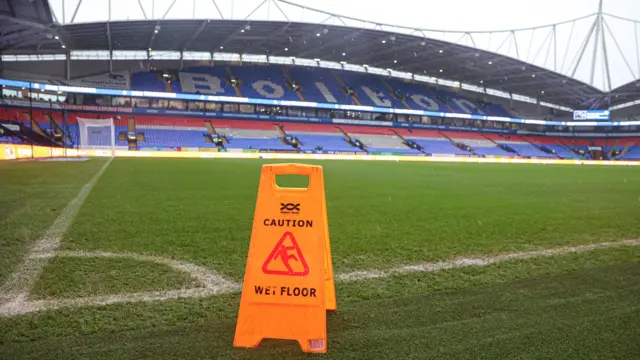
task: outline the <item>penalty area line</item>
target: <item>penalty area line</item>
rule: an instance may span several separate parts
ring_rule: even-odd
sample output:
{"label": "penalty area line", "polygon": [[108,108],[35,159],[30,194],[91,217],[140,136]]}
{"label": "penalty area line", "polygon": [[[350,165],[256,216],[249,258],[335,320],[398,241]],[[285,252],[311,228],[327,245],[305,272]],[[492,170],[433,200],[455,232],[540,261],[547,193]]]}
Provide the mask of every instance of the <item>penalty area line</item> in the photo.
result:
{"label": "penalty area line", "polygon": [[406,265],[383,270],[382,269],[357,271],[335,275],[335,280],[342,282],[349,282],[368,279],[385,278],[392,276],[397,275],[421,272],[433,272],[442,270],[466,267],[483,267],[507,261],[564,255],[575,253],[580,253],[592,250],[614,248],[626,246],[636,246],[640,245],[640,239],[627,240],[571,246],[567,246],[524,252],[518,252],[495,255],[495,256],[467,258],[459,258],[451,260],[438,262],[431,262],[414,265]]}
{"label": "penalty area line", "polygon": [[[31,300],[25,297],[19,300],[0,306],[0,317],[13,316],[33,312],[51,310],[66,307],[76,307],[99,306],[121,303],[130,303],[160,301],[189,298],[193,299],[241,292],[241,286],[223,278],[214,272],[208,271],[183,261],[179,261],[152,256],[141,255],[126,253],[121,254],[100,252],[77,252],[68,251],[46,254],[36,254],[33,258],[47,259],[54,256],[73,257],[111,257],[116,258],[127,257],[143,261],[151,261],[166,264],[175,269],[189,273],[203,284],[204,288],[195,288],[121,294],[62,299]],[[494,264],[517,260],[558,256],[587,252],[592,250],[618,248],[628,246],[640,246],[640,239],[628,240],[551,248],[525,252],[516,252],[484,257],[461,258],[445,261],[402,266],[386,269],[378,269],[348,272],[335,275],[335,281],[345,283],[373,279],[387,278],[398,275],[425,272],[436,272],[449,269],[472,267],[484,267]]]}
{"label": "penalty area line", "polygon": [[26,301],[30,290],[42,273],[50,258],[42,254],[54,254],[56,250],[60,247],[61,239],[72,223],[85,200],[113,159],[111,157],[94,176],[81,188],[79,192],[73,200],[71,200],[40,239],[32,246],[23,262],[19,264],[8,280],[0,289],[0,316],[4,307],[18,308]]}

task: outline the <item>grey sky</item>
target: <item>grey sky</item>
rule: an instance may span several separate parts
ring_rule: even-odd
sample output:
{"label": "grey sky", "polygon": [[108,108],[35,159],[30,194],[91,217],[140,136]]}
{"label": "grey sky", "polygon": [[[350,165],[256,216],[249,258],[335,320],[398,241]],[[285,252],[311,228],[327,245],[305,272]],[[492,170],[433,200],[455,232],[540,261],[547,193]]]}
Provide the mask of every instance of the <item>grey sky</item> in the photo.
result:
{"label": "grey sky", "polygon": [[[367,20],[432,29],[481,31],[486,30],[506,30],[546,25],[571,19],[598,12],[598,0],[392,0],[393,6],[370,6],[376,1],[360,0],[293,0],[294,2],[332,12],[356,15]],[[640,20],[640,0],[605,0],[603,11],[630,18],[634,11],[636,20]]]}
{"label": "grey sky", "polygon": [[[598,0],[394,0],[390,2],[378,0],[289,0],[295,3],[325,11],[375,22],[426,29],[476,31],[502,30],[528,28],[557,23],[595,13],[598,7]],[[516,58],[568,75],[575,69],[575,78],[590,84],[594,41],[593,36],[588,44],[581,62],[576,66],[578,51],[596,18],[590,18],[557,26],[555,43],[551,41],[552,27],[517,32],[510,37],[510,32],[473,34],[471,38],[458,34],[443,32],[426,33],[427,36],[476,47]],[[605,37],[611,77],[611,87],[614,88],[640,78],[640,24],[606,16]],[[293,21],[320,22],[327,19],[326,15],[284,4],[267,1],[263,6],[259,6],[264,0],[216,0],[217,7],[224,18],[244,19],[253,12],[249,19],[286,20],[280,9]],[[167,12],[174,0],[140,0],[147,18],[161,18],[166,15],[166,19],[204,18],[217,19],[221,18],[212,0],[177,0],[173,7]],[[107,21],[109,17],[108,0],[84,0],[79,8],[74,22]],[[604,0],[603,12],[640,21],[640,0]],[[144,15],[136,0],[111,0],[111,20],[144,19]],[[600,89],[609,90],[604,63],[602,42],[600,38],[592,84]],[[69,23],[79,0],[65,0],[63,21],[62,0],[49,0],[59,22]],[[347,25],[356,27],[373,25],[347,21]],[[342,25],[334,19],[328,23]]]}

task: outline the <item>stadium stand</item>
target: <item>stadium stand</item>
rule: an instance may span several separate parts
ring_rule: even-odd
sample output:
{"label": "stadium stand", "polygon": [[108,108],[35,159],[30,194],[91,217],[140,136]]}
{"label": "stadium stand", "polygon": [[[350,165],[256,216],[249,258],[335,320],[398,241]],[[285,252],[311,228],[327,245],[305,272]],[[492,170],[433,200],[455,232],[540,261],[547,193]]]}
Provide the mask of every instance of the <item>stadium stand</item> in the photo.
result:
{"label": "stadium stand", "polygon": [[305,100],[309,101],[331,103],[337,103],[351,105],[355,104],[352,97],[345,93],[336,79],[330,72],[325,69],[321,69],[302,67],[289,67],[286,70],[293,81],[300,86],[303,95]]}
{"label": "stadium stand", "polygon": [[[395,128],[375,126],[347,125],[338,126],[325,124],[217,119],[159,116],[134,116],[138,132],[144,135],[139,142],[139,147],[177,148],[181,147],[216,148],[215,144],[205,141],[208,134],[206,123],[210,123],[218,135],[226,138],[225,148],[282,151],[311,151],[359,153],[364,151],[348,141],[356,139],[363,143],[366,152],[401,153],[406,155],[515,156],[545,158],[589,158],[589,146],[601,146],[604,152],[618,150],[613,159],[628,160],[640,160],[640,141],[634,138],[608,139],[585,139],[496,134],[490,133],[443,131]],[[78,143],[78,131],[77,118],[105,118],[105,114],[85,113],[69,113],[62,126],[62,112],[35,110],[31,111],[28,117],[22,109],[4,108],[1,114],[3,119],[13,119],[12,123],[21,125],[29,137],[43,141],[43,135],[36,133],[32,127],[34,123],[47,134],[52,128],[51,122],[62,127],[67,138],[64,142],[71,147]],[[117,133],[127,133],[127,119],[114,117],[116,146],[127,147],[126,139],[118,138]],[[298,149],[282,140],[284,135],[297,138],[300,142]],[[97,133],[89,136],[98,137],[92,141],[108,144],[107,133]],[[3,134],[0,139],[4,143],[18,143],[24,140]],[[410,142],[419,145],[420,149],[410,147]]]}
{"label": "stadium stand", "polygon": [[254,98],[277,99],[298,101],[299,99],[295,92],[290,89],[287,85],[282,70],[277,67],[271,66],[234,66],[229,68],[232,74],[240,80],[242,93],[246,97]]}
{"label": "stadium stand", "polygon": [[[69,112],[65,117],[60,109],[51,111],[2,107],[1,120],[17,121],[23,124],[30,137],[41,142],[49,138],[60,145],[77,147],[79,134],[76,118],[115,117],[116,146],[134,149],[149,147],[177,147],[247,149],[282,151],[302,151],[390,153],[417,155],[441,154],[464,156],[507,156],[514,157],[580,159],[593,157],[592,149],[600,147],[603,159],[637,159],[639,145],[631,139],[589,139],[518,135],[514,130],[504,134],[485,132],[486,121],[449,118],[395,117],[391,114],[361,113],[340,109],[311,110],[316,118],[333,119],[333,124],[299,123],[293,117],[280,122],[278,110],[268,106],[251,108],[253,117],[264,121],[242,120],[242,105],[234,104],[228,109],[221,104],[208,103],[206,111],[235,112],[235,119],[211,118],[200,113],[195,116],[140,115],[132,113],[119,118],[112,114]],[[132,74],[131,85],[133,90],[194,93],[231,97],[248,97],[268,100],[311,101],[336,104],[423,110],[503,117],[513,116],[504,106],[473,98],[457,93],[434,88],[427,84],[363,73],[323,68],[272,65],[252,66],[229,65],[225,66],[196,66],[177,71],[143,71]],[[139,108],[204,109],[202,104],[173,104],[166,100],[128,99],[122,105],[133,110]],[[443,131],[391,127],[392,122],[425,122]],[[512,130],[503,123],[497,121],[487,129]],[[81,103],[101,104],[105,101],[84,96]],[[26,141],[15,137],[3,135],[0,142]],[[305,116],[304,109],[298,109],[294,116]],[[452,131],[472,128],[477,131]],[[108,140],[95,138],[96,143]],[[90,136],[106,136],[97,133]],[[360,119],[369,121],[359,124]]]}
{"label": "stadium stand", "polygon": [[[226,96],[238,96],[263,99],[274,99],[296,101],[302,100],[293,88],[294,84],[299,87],[303,100],[348,105],[357,105],[450,112],[479,115],[512,116],[499,105],[486,102],[478,102],[455,93],[429,88],[426,84],[408,83],[395,79],[390,79],[370,74],[320,68],[286,67],[271,65],[263,66],[234,66],[190,67],[177,73],[177,79],[171,80],[171,86],[167,87],[165,83],[168,79],[162,77],[156,72],[136,73],[132,78],[132,86],[135,90],[164,91],[168,88],[175,92],[211,94]],[[234,78],[237,82],[238,91],[231,85]]]}
{"label": "stadium stand", "polygon": [[348,143],[344,137],[338,135],[319,133],[315,134],[311,133],[295,133],[295,136],[302,142],[302,150],[312,150],[321,149],[325,151],[344,152],[361,152],[361,149],[355,147]]}

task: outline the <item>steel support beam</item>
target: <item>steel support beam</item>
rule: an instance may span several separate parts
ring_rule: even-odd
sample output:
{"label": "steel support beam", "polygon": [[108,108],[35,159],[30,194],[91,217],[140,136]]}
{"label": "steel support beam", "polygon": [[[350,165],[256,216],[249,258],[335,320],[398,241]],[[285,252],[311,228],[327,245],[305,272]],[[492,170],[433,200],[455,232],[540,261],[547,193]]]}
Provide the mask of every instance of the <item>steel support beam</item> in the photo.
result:
{"label": "steel support beam", "polygon": [[520,59],[519,46],[518,48],[517,38],[514,31],[511,31],[512,38],[515,46],[516,53],[517,59]]}
{"label": "steel support beam", "polygon": [[553,69],[557,72],[557,40],[556,25],[553,25],[553,38],[554,56],[554,65]]}
{"label": "steel support beam", "polygon": [[504,45],[510,37],[508,34],[500,44],[496,50],[493,52],[498,53],[499,53],[500,50]]}
{"label": "steel support beam", "polygon": [[601,38],[602,43],[603,53],[602,52],[604,66],[608,88],[605,89],[607,92],[611,90],[612,90],[611,79],[610,71],[608,54],[606,44],[605,36],[605,32],[603,26],[603,22],[604,20],[601,16],[601,22],[600,26],[602,29],[601,34],[602,40]]}
{"label": "steel support beam", "polygon": [[598,20],[597,16],[591,27],[582,43],[579,52],[575,55],[577,55],[571,63],[575,63],[571,72],[571,77],[575,77],[575,74],[581,62],[589,42],[596,26]]}
{"label": "steel support beam", "polygon": [[[550,42],[551,37],[553,33],[554,32],[550,31],[549,32],[540,46],[533,59],[531,59],[530,63],[534,64],[538,56],[544,47],[546,44],[547,46],[547,42]],[[548,56],[548,51],[547,54]]]}
{"label": "steel support beam", "polygon": [[12,17],[16,18],[18,17],[14,7],[13,0],[7,0],[7,4],[9,9],[9,11]]}
{"label": "steel support beam", "polygon": [[[51,19],[51,22],[54,23],[59,24],[59,22],[55,13],[52,11],[50,6],[44,6],[42,10],[45,14],[45,19]],[[47,4],[45,5],[50,5],[48,4]]]}
{"label": "steel support beam", "polygon": [[3,24],[2,30],[4,31],[0,34],[0,39],[6,35],[7,35],[20,30],[24,30],[24,25],[14,24]]}
{"label": "steel support beam", "polygon": [[471,40],[471,44],[472,43],[474,48],[477,48],[475,41],[471,33],[468,32],[466,33],[469,38]]}
{"label": "steel support beam", "polygon": [[527,50],[527,54],[525,60],[526,61],[530,58],[531,54],[531,48],[533,44],[533,39],[535,34],[535,30],[537,29],[533,29],[530,38],[529,45]]}
{"label": "steel support beam", "polygon": [[596,109],[598,109],[605,101],[609,97],[605,96],[599,96],[597,97],[596,97],[590,101],[591,103],[590,108],[591,110]]}
{"label": "steel support beam", "polygon": [[[276,0],[274,0],[273,3],[279,11],[280,11],[287,21],[290,21],[289,17],[286,14],[281,8]],[[345,25],[346,25],[340,18],[339,20]]]}
{"label": "steel support beam", "polygon": [[83,1],[84,0],[78,0],[78,2],[75,8],[74,12],[70,21],[70,23],[73,23],[81,5]]}
{"label": "steel support beam", "polygon": [[32,36],[42,33],[42,30],[38,29],[32,29],[28,30],[15,32],[9,35],[3,36],[0,40],[0,47],[8,45],[21,40],[25,38],[29,38]]}
{"label": "steel support beam", "polygon": [[10,50],[16,49],[31,45],[38,44],[36,43],[48,42],[48,40],[44,34],[40,34],[42,35],[40,36],[35,37],[28,41],[24,42],[17,43],[3,50],[7,51]]}
{"label": "steel support beam", "polygon": [[69,52],[67,52],[67,56],[65,62],[65,76],[66,80],[70,80],[71,78],[71,63],[70,56]]}
{"label": "steel support beam", "polygon": [[7,15],[0,14],[0,22],[5,23],[3,24],[9,23],[21,25],[32,28],[36,28],[44,30],[50,29],[48,25],[28,20],[21,19],[12,17]]}
{"label": "steel support beam", "polygon": [[592,60],[590,73],[589,84],[593,86],[594,84],[594,80],[596,63],[600,36],[601,18],[599,15],[596,21],[595,34],[593,51],[591,60]]}
{"label": "steel support beam", "polygon": [[107,32],[107,36],[109,51],[109,72],[113,72],[113,52],[111,36],[110,22],[108,21],[106,24]]}
{"label": "steel support beam", "polygon": [[143,6],[141,2],[141,0],[138,0],[139,7],[141,10],[146,21],[146,19],[148,19],[145,11]]}
{"label": "steel support beam", "polygon": [[[603,23],[605,27],[609,32],[609,33],[615,44],[617,49],[622,57],[622,58],[631,74],[633,78],[637,78],[640,77],[640,66],[638,75],[634,74],[634,73],[631,66],[623,52],[618,42],[613,33],[609,27],[607,22],[603,18]],[[603,32],[603,40],[604,38],[604,30]]]}
{"label": "steel support beam", "polygon": [[212,0],[212,2],[217,11],[220,16],[220,18],[224,20],[225,19],[220,9],[217,4],[216,0]]}
{"label": "steel support beam", "polygon": [[164,14],[163,13],[162,19],[165,19],[168,14],[173,7],[177,0],[173,0],[172,2]]}
{"label": "steel support beam", "polygon": [[245,18],[245,20],[249,20],[249,19],[251,16],[252,15],[265,4],[268,0],[263,0],[260,4],[249,13]]}
{"label": "steel support beam", "polygon": [[[560,71],[562,73],[564,73],[566,59],[569,52],[570,51],[566,50],[564,55]],[[575,22],[572,22],[572,26],[571,27],[567,44],[571,44],[571,42],[574,30],[575,24]]]}
{"label": "steel support beam", "polygon": [[636,54],[638,70],[638,77],[640,77],[640,43],[638,37],[638,23],[636,22],[634,22],[634,34],[635,40]]}

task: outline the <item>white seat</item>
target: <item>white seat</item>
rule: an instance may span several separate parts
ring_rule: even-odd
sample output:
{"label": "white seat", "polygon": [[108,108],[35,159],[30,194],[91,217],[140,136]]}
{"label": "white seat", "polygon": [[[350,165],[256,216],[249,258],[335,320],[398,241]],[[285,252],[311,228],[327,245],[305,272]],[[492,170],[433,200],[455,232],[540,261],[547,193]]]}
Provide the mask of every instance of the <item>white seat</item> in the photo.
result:
{"label": "white seat", "polygon": [[368,147],[374,148],[397,149],[406,149],[407,147],[398,136],[392,135],[382,135],[360,134],[350,134],[351,137],[359,140],[363,143]]}

